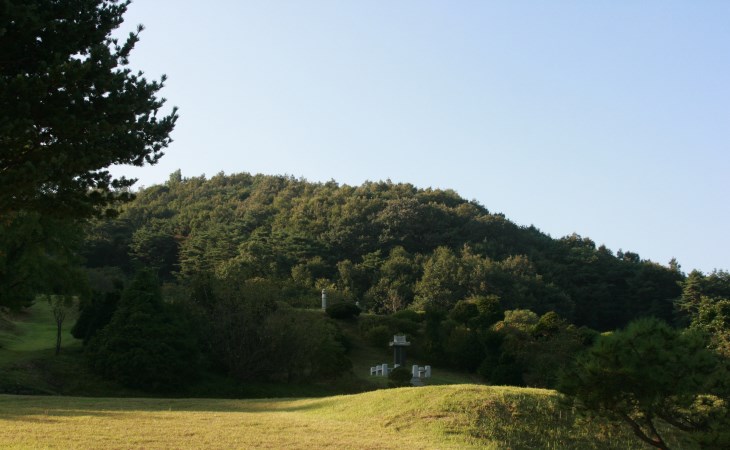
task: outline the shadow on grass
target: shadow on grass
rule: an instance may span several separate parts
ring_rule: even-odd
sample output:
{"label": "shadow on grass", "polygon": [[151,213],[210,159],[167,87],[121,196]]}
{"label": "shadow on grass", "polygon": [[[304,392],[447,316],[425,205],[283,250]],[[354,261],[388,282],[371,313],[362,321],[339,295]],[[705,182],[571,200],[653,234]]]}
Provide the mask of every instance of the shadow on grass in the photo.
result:
{"label": "shadow on grass", "polygon": [[179,399],[105,398],[101,399],[72,397],[42,396],[0,395],[0,420],[9,420],[39,422],[53,422],[55,417],[89,416],[113,418],[141,412],[162,413],[190,412],[227,413],[280,413],[314,411],[332,407],[339,401],[334,398],[310,399],[259,399],[255,400]]}

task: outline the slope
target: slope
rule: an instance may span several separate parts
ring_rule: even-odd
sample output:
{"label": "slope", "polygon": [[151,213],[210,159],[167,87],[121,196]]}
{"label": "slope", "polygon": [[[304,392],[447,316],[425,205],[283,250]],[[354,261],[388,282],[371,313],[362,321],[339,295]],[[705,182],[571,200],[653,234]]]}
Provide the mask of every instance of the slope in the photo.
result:
{"label": "slope", "polygon": [[102,446],[109,448],[373,448],[393,449],[406,447],[429,448],[490,448],[633,449],[641,446],[632,436],[601,421],[583,421],[561,406],[557,394],[552,391],[514,388],[461,385],[384,390],[354,395],[311,399],[245,400],[105,399],[1,396],[0,404],[0,435],[6,448],[76,448]]}

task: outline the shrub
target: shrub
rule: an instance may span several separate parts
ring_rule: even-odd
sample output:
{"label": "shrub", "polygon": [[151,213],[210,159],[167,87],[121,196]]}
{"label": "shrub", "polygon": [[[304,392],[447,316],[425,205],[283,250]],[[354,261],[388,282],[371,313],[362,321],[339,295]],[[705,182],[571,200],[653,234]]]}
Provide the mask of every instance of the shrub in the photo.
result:
{"label": "shrub", "polygon": [[400,334],[415,335],[419,333],[421,327],[419,323],[410,320],[390,317],[388,321],[390,330],[391,330],[392,334]]}
{"label": "shrub", "polygon": [[407,320],[413,322],[419,323],[423,321],[425,317],[424,314],[419,313],[415,311],[406,309],[407,310],[401,310],[394,313],[389,317],[396,319]]}
{"label": "shrub", "polygon": [[189,330],[185,320],[163,303],[157,279],[150,271],[142,271],[123,292],[117,308],[113,314],[109,323],[90,340],[86,350],[93,368],[104,376],[116,380],[126,386],[152,391],[173,391],[182,387],[194,379],[198,373],[198,349],[196,340]]}
{"label": "shrub", "polygon": [[365,332],[365,339],[371,346],[381,348],[387,348],[390,341],[393,335],[391,332],[389,327],[385,325],[378,325]]}
{"label": "shrub", "polygon": [[359,315],[361,311],[359,307],[353,303],[345,302],[340,303],[335,303],[330,305],[326,307],[326,312],[328,316],[334,319],[344,320],[348,320],[353,319]]}
{"label": "shrub", "polygon": [[390,387],[402,387],[411,386],[412,373],[405,367],[400,366],[394,369],[388,374],[389,384]]}

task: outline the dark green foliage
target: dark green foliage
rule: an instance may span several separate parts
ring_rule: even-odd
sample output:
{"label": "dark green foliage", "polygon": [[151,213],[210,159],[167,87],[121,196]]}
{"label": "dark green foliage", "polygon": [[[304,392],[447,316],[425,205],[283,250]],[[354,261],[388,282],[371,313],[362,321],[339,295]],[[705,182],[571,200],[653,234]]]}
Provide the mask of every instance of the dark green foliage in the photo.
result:
{"label": "dark green foliage", "polygon": [[102,329],[110,322],[116,310],[122,293],[119,290],[105,293],[94,292],[89,301],[81,305],[78,319],[71,330],[71,334],[77,339],[81,339],[85,345]]}
{"label": "dark green foliage", "polygon": [[361,311],[359,307],[353,303],[349,302],[341,302],[328,305],[326,309],[326,314],[330,317],[334,319],[343,320],[351,320],[359,316]]}
{"label": "dark green foliage", "polygon": [[135,180],[114,179],[106,168],[112,164],[154,165],[170,141],[169,135],[177,117],[174,111],[169,116],[157,117],[164,100],[155,97],[163,82],[148,82],[139,74],[134,74],[127,66],[130,53],[137,42],[139,30],[118,43],[110,34],[120,26],[129,2],[102,0],[55,1],[45,0],[9,0],[0,5],[3,21],[0,30],[0,149],[0,219],[12,212],[23,210],[61,217],[82,217],[98,212],[98,208],[127,195],[114,191],[131,185]]}
{"label": "dark green foliage", "polygon": [[497,295],[489,295],[487,296],[480,296],[472,298],[478,309],[478,315],[471,322],[475,328],[485,330],[504,318],[504,310]]}
{"label": "dark green foliage", "polygon": [[320,314],[314,314],[289,308],[280,308],[268,317],[263,327],[263,334],[266,338],[264,347],[267,351],[266,361],[270,379],[291,382],[295,381],[333,379],[351,369],[352,365],[345,355],[345,348],[338,337],[339,332],[334,324],[324,320]]}
{"label": "dark green foliage", "polygon": [[118,306],[109,323],[90,340],[87,347],[90,362],[95,371],[126,386],[157,392],[178,390],[195,379],[198,373],[199,361],[199,350],[194,338],[183,318],[170,309],[162,300],[157,279],[150,271],[141,271],[123,292]]}
{"label": "dark green foliage", "polygon": [[466,371],[473,372],[476,370],[485,358],[485,353],[477,333],[472,331],[461,328],[455,328],[450,334],[446,342],[446,352],[448,355],[452,366]]}
{"label": "dark green foliage", "polygon": [[479,315],[479,311],[477,306],[474,301],[464,300],[459,300],[454,306],[449,313],[449,317],[453,320],[465,326],[467,326],[471,320],[475,318]]}
{"label": "dark green foliage", "polygon": [[412,373],[405,367],[397,367],[391,371],[388,375],[389,385],[391,387],[404,387],[411,386]]}
{"label": "dark green foliage", "polygon": [[134,249],[133,259],[159,268],[162,276],[176,276],[180,280],[192,279],[200,273],[225,273],[233,268],[249,277],[264,277],[278,285],[282,300],[301,306],[316,306],[320,288],[337,291],[350,301],[359,300],[365,309],[377,313],[392,313],[407,309],[442,308],[448,313],[459,300],[473,301],[481,313],[466,323],[469,328],[485,329],[501,319],[502,310],[529,309],[540,315],[552,310],[570,322],[601,330],[612,329],[637,316],[671,314],[672,296],[679,296],[678,280],[683,276],[675,268],[666,268],[622,252],[620,258],[586,238],[574,235],[556,241],[533,227],[521,228],[478,204],[461,199],[452,192],[417,188],[407,184],[368,183],[355,187],[326,183],[312,183],[290,177],[241,174],[186,178],[178,173],[165,184],[141,190],[136,201],[125,208],[119,220],[130,225],[130,230],[95,232],[88,254],[96,261],[115,260],[129,264],[115,253],[126,247]]}
{"label": "dark green foliage", "polygon": [[378,268],[378,280],[370,285],[367,292],[370,308],[374,311],[380,313],[392,313],[402,311],[414,301],[414,287],[422,270],[415,257],[409,253],[402,247],[398,246],[392,249],[389,255]]}
{"label": "dark green foliage", "polygon": [[[48,0],[7,0],[0,4],[0,204],[0,306],[15,308],[29,305],[36,294],[76,295],[80,287],[72,286],[60,293],[58,280],[69,280],[77,263],[75,256],[77,239],[69,239],[68,232],[89,217],[113,214],[116,204],[133,198],[128,189],[136,181],[113,177],[106,168],[115,164],[143,165],[156,163],[167,145],[177,117],[175,110],[166,116],[157,115],[165,100],[156,97],[164,81],[150,82],[127,67],[130,53],[137,42],[141,27],[120,42],[111,35],[120,26],[129,1],[103,0],[53,1]],[[113,248],[118,253],[110,256],[104,265],[115,264],[127,259],[127,246]]]}
{"label": "dark green foliage", "polygon": [[232,273],[222,279],[212,277],[200,280],[192,293],[192,301],[198,308],[198,321],[203,324],[208,356],[224,367],[226,371],[237,378],[247,380],[265,377],[271,370],[267,361],[267,351],[264,325],[266,321],[276,310],[276,289],[264,279],[247,279],[239,274]]}
{"label": "dark green foliage", "polygon": [[411,310],[401,310],[390,315],[390,319],[406,320],[415,323],[419,323],[423,322],[425,318],[424,314]]}
{"label": "dark green foliage", "polygon": [[387,322],[392,333],[393,334],[400,334],[415,335],[419,333],[421,328],[421,324],[417,322],[411,320],[398,317],[389,316]]}
{"label": "dark green foliage", "polygon": [[479,372],[488,379],[492,385],[500,385],[525,386],[523,375],[524,369],[514,358],[507,354],[503,354],[497,361],[495,365],[490,367],[483,362]]}
{"label": "dark green foliage", "polygon": [[276,301],[280,293],[275,284],[263,278],[248,278],[247,270],[236,270],[232,268],[226,275],[202,274],[190,280],[190,298],[187,307],[199,325],[208,356],[213,361],[213,367],[239,380],[250,381],[273,381],[296,382],[334,378],[351,369],[351,363],[345,356],[347,343],[337,326],[320,313],[295,309],[284,302]]}
{"label": "dark green foliage", "polygon": [[579,357],[573,368],[562,377],[559,389],[576,400],[578,405],[588,410],[626,423],[644,442],[659,448],[668,448],[657,426],[658,419],[688,434],[688,438],[715,443],[707,448],[726,448],[730,443],[726,432],[728,416],[727,364],[707,349],[705,339],[696,332],[675,330],[657,319],[640,319],[632,323],[624,330],[600,337],[591,349]]}
{"label": "dark green foliage", "polygon": [[[497,357],[494,349],[488,350],[487,354],[492,362],[498,360],[492,370],[499,370],[500,383],[505,383],[508,379],[520,385],[549,388],[555,387],[559,372],[570,364],[576,355],[585,348],[585,338],[582,333],[553,312],[549,312],[540,317],[528,310],[505,311],[505,319],[494,325],[494,332],[500,337]],[[481,371],[492,383],[496,382],[487,371]],[[518,370],[522,371],[518,379],[514,373]]]}
{"label": "dark green foliage", "polygon": [[710,338],[710,347],[726,358],[730,358],[730,273],[723,271],[716,271],[706,276],[698,271],[693,271],[682,284],[682,297],[677,303],[681,323],[687,323],[693,329],[707,334]]}
{"label": "dark green foliage", "polygon": [[16,310],[31,305],[37,294],[50,295],[83,295],[86,290],[86,283],[77,266],[78,256],[76,252],[82,236],[80,228],[74,224],[63,220],[43,216],[37,213],[19,212],[0,216],[0,306]]}
{"label": "dark green foliage", "polygon": [[422,339],[423,342],[421,346],[423,350],[425,358],[435,364],[448,363],[448,358],[444,345],[449,332],[443,324],[447,316],[447,312],[440,308],[428,307],[425,312],[425,318]]}
{"label": "dark green foliage", "polygon": [[164,280],[168,280],[172,279],[174,272],[177,272],[179,263],[179,244],[176,239],[173,231],[165,228],[170,224],[162,221],[154,221],[139,229],[134,233],[130,247],[130,254],[137,263],[144,267],[156,269],[159,277]]}
{"label": "dark green foliage", "polygon": [[365,339],[371,346],[379,348],[387,348],[389,343],[394,335],[391,331],[390,327],[386,325],[377,325],[365,331],[364,335]]}

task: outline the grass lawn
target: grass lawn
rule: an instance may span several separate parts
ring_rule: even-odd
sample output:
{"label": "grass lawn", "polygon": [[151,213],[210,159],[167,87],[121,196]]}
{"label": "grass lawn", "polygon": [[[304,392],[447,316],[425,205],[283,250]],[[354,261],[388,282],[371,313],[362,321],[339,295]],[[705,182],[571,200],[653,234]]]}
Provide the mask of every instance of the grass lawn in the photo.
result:
{"label": "grass lawn", "polygon": [[[33,357],[37,352],[55,348],[56,340],[56,325],[50,305],[46,301],[38,300],[32,307],[11,316],[12,322],[8,322],[8,326],[0,329],[0,365],[10,362],[17,362],[28,357]],[[70,330],[76,320],[75,314],[69,314],[62,327],[62,351],[67,348],[80,347],[80,341],[71,336]]]}
{"label": "grass lawn", "polygon": [[[333,392],[353,392],[342,386],[313,386],[237,384],[219,377],[202,380],[188,392],[178,394],[187,397],[223,396],[250,398],[246,400],[195,398],[140,398],[146,394],[129,390],[102,379],[90,372],[84,363],[80,344],[68,334],[73,318],[64,325],[64,342],[61,355],[54,357],[55,329],[49,305],[40,301],[26,312],[0,326],[0,387],[5,392],[55,395],[0,395],[0,448],[294,448],[365,448],[392,449],[410,447],[421,449],[474,448],[499,449],[639,449],[643,446],[627,429],[599,420],[587,421],[562,405],[555,391],[477,385],[471,375],[434,368],[433,385],[421,388],[384,389],[359,394],[311,398],[250,399],[265,396],[321,396]],[[369,382],[383,387],[388,380],[369,376],[369,366],[390,361],[391,352],[371,347],[358,338],[355,323],[343,325],[343,331],[352,338],[352,354],[356,385]],[[100,398],[60,396],[54,394],[96,396]]]}
{"label": "grass lawn", "polygon": [[554,391],[471,385],[456,385],[382,390],[360,394],[311,399],[216,400],[206,399],[124,399],[0,395],[0,445],[5,448],[316,448],[443,449],[448,448],[527,449],[640,449],[642,445],[626,431],[605,423],[584,421],[562,408]]}

